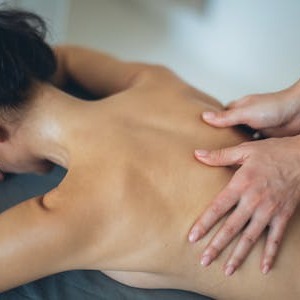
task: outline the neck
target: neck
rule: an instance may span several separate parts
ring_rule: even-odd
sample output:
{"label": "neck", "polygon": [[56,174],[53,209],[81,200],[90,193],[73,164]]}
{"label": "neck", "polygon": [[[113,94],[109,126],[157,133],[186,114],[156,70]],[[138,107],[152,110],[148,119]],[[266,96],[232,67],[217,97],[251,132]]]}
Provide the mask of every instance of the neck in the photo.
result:
{"label": "neck", "polygon": [[24,145],[22,150],[26,152],[31,159],[42,161],[49,161],[68,169],[70,158],[70,152],[66,143],[68,131],[80,117],[82,113],[82,108],[87,104],[82,101],[50,85],[42,85],[37,88],[32,104],[22,123],[18,128],[14,136],[18,144]]}

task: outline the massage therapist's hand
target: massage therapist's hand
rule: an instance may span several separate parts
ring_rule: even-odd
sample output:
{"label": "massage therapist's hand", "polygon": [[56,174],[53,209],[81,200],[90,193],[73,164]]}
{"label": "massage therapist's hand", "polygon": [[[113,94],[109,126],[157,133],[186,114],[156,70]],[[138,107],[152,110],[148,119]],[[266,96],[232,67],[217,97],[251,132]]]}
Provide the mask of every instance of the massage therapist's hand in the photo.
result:
{"label": "massage therapist's hand", "polygon": [[261,262],[261,271],[266,274],[272,266],[286,227],[297,206],[300,199],[300,136],[292,136],[294,137],[275,138],[243,143],[237,146],[214,151],[196,150],[195,155],[198,160],[208,165],[215,166],[222,166],[241,165],[227,185],[217,196],[196,222],[189,234],[189,241],[195,242],[205,235],[216,223],[222,217],[234,207],[234,211],[230,213],[225,222],[209,242],[202,254],[201,264],[205,266],[209,265],[235,237],[238,233],[242,233],[237,243],[225,264],[225,274],[230,275],[241,265],[251,249],[262,233],[269,225],[268,234]]}
{"label": "massage therapist's hand", "polygon": [[218,127],[226,127],[240,124],[244,124],[260,131],[265,137],[271,137],[290,136],[300,134],[300,81],[292,86],[284,90],[274,93],[253,95],[247,96],[230,104],[225,111],[217,112],[207,112],[203,113],[203,119],[209,124]]}

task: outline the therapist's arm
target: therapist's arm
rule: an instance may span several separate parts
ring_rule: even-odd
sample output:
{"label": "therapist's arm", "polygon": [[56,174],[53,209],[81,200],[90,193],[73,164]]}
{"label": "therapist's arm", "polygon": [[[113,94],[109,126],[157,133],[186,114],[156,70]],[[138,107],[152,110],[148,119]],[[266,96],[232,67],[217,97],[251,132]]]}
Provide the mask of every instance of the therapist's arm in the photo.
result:
{"label": "therapist's arm", "polygon": [[116,93],[129,88],[133,85],[136,78],[142,71],[153,68],[151,65],[139,63],[124,62],[102,53],[98,51],[76,46],[65,45],[53,48],[57,59],[57,70],[53,80],[58,87],[63,87],[70,79],[96,96],[105,96]]}

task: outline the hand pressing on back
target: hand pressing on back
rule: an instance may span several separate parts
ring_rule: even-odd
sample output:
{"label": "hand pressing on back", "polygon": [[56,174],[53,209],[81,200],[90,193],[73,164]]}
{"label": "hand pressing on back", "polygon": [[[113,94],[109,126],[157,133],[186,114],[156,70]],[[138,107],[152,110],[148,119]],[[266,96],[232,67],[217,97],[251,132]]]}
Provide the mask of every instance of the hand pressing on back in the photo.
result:
{"label": "hand pressing on back", "polygon": [[204,112],[203,117],[204,121],[213,126],[218,127],[227,127],[242,124],[247,125],[254,129],[259,130],[265,137],[277,137],[290,136],[300,134],[300,81],[292,86],[284,90],[278,92],[265,94],[251,95],[245,97],[237,101],[230,103],[226,110],[218,112]]}
{"label": "hand pressing on back", "polygon": [[224,267],[225,275],[231,275],[242,264],[249,252],[266,228],[268,228],[267,240],[261,262],[261,271],[266,274],[273,264],[287,225],[295,210],[300,200],[300,136],[276,138],[244,143],[235,147],[212,151],[195,151],[197,159],[206,164],[213,166],[221,166],[238,165],[242,166],[236,172],[229,183],[217,196],[196,222],[193,227],[189,236],[190,242],[195,242],[205,235],[216,223],[222,217],[234,207],[235,208],[218,231],[213,237],[202,254],[201,263],[205,266],[209,265],[236,236],[241,233],[240,238]]}
{"label": "hand pressing on back", "polygon": [[300,81],[286,90],[275,93],[248,96],[229,105],[227,110],[219,112],[203,112],[203,119],[209,124],[216,127],[225,127],[243,124],[257,130],[267,137],[282,137],[244,143],[234,147],[209,151],[201,149],[195,151],[196,158],[203,163],[212,166],[226,166],[239,165],[240,167],[236,172],[229,183],[217,196],[194,224],[189,234],[189,241],[195,242],[205,235],[225,214],[235,207],[233,211],[227,218],[224,224],[209,243],[202,254],[201,263],[206,266],[210,264],[240,232],[240,239],[227,261],[224,267],[226,275],[231,275],[243,262],[253,246],[265,229],[268,228],[268,235],[261,261],[261,269],[264,274],[271,269],[286,227],[300,200],[300,134],[300,107]]}

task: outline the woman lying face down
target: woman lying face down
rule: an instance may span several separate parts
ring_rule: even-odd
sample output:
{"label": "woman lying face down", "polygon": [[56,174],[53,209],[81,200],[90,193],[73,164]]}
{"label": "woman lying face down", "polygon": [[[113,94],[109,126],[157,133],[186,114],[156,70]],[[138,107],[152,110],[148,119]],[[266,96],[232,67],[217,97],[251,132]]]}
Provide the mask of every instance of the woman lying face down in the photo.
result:
{"label": "woman lying face down", "polygon": [[[58,187],[48,193],[28,200],[0,214],[0,290],[3,291],[48,275],[66,270],[81,269],[100,270],[115,279],[131,286],[149,288],[173,288],[193,291],[219,299],[297,299],[300,295],[298,286],[299,270],[298,249],[300,244],[299,223],[299,211],[295,214],[275,265],[268,276],[262,275],[258,268],[260,255],[264,242],[262,237],[241,268],[231,277],[225,277],[221,269],[233,246],[229,246],[209,268],[201,268],[199,255],[223,220],[202,240],[195,244],[188,243],[188,232],[199,214],[232,177],[234,170],[227,168],[213,168],[197,163],[193,153],[196,148],[214,149],[238,144],[249,139],[236,129],[217,129],[204,124],[198,116],[206,109],[222,110],[222,106],[205,94],[192,88],[164,67],[135,63],[125,63],[98,52],[73,46],[60,46],[52,50],[43,40],[41,20],[34,15],[15,11],[1,11],[0,16],[1,44],[0,48],[1,70],[1,123],[0,168],[5,172],[42,172],[55,163],[68,169],[67,174]],[[61,90],[70,79],[96,95],[106,95],[102,101],[85,102]]]}

